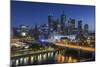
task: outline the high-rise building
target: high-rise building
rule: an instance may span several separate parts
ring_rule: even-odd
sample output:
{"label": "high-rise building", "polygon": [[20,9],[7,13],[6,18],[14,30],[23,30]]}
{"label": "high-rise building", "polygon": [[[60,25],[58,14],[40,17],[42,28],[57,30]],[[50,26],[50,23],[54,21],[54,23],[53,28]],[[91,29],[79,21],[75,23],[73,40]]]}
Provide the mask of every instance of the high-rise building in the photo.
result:
{"label": "high-rise building", "polygon": [[89,30],[89,28],[88,24],[85,24],[84,27],[84,32],[87,34]]}
{"label": "high-rise building", "polygon": [[75,19],[70,18],[68,22],[68,32],[69,34],[73,34],[74,33],[75,25]]}
{"label": "high-rise building", "polygon": [[40,25],[39,29],[40,35],[44,35],[46,38],[48,35],[48,24],[42,24],[44,25]]}
{"label": "high-rise building", "polygon": [[48,28],[49,26],[48,30],[49,34],[53,31],[53,18],[52,14],[49,14],[48,17]]}
{"label": "high-rise building", "polygon": [[81,33],[82,33],[82,20],[79,20],[78,23],[78,32]]}
{"label": "high-rise building", "polygon": [[37,40],[38,40],[39,36],[39,31],[37,25],[35,25],[33,35],[34,33],[34,39]]}
{"label": "high-rise building", "polygon": [[58,24],[58,20],[57,20],[55,21],[54,22],[53,27],[53,31],[57,32]]}
{"label": "high-rise building", "polygon": [[80,45],[84,40],[85,38],[83,34],[82,24],[82,20],[79,20],[78,23],[78,34],[77,36],[79,43],[80,41]]}
{"label": "high-rise building", "polygon": [[58,19],[56,20],[57,24],[57,30],[58,34],[61,34],[61,27],[60,20]]}
{"label": "high-rise building", "polygon": [[66,17],[64,13],[64,10],[63,13],[61,15],[61,22],[60,22],[62,34],[64,34],[65,28]]}

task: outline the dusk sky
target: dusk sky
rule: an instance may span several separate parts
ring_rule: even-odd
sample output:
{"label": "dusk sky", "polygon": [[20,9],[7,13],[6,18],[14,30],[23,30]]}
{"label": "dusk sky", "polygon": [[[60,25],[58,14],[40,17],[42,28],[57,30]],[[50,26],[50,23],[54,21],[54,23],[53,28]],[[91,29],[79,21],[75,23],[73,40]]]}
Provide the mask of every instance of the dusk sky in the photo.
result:
{"label": "dusk sky", "polygon": [[77,21],[80,20],[84,21],[83,22],[83,26],[85,24],[89,24],[89,29],[93,31],[94,31],[95,27],[95,7],[93,6],[89,6],[75,5],[61,4],[57,4],[43,3],[29,2],[15,1],[11,1],[11,26],[15,26],[16,27],[20,25],[20,24],[27,25],[31,27],[35,25],[35,24],[39,25],[43,24],[47,24],[48,22],[48,15],[51,14],[52,14],[55,20],[58,18],[60,19],[60,17],[62,13],[62,11],[64,11],[66,16],[66,22],[68,22],[69,18],[74,18],[77,26]]}

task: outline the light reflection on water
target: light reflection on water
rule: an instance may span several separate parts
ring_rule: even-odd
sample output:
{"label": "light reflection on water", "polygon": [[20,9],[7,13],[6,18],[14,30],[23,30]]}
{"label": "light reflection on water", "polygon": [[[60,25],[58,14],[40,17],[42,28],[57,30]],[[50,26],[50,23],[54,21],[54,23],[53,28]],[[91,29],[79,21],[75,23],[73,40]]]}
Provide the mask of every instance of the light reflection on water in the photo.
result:
{"label": "light reflection on water", "polygon": [[19,63],[18,59],[17,59],[15,64],[18,65]]}
{"label": "light reflection on water", "polygon": [[25,57],[24,60],[24,64],[27,64],[28,62],[28,57]]}
{"label": "light reflection on water", "polygon": [[[27,65],[31,64],[33,65],[36,64],[34,65],[39,64],[44,64],[57,63],[68,63],[77,62],[77,59],[74,58],[70,56],[65,56],[57,52],[56,53],[52,52],[47,52],[49,53],[45,53],[33,55],[29,57],[22,57],[15,60],[16,66],[19,65]],[[11,63],[14,64],[14,61]],[[29,62],[30,60],[30,64]],[[30,58],[30,59],[29,60],[29,58]],[[19,62],[20,62],[20,63],[19,64]]]}
{"label": "light reflection on water", "polygon": [[64,56],[60,54],[59,54],[55,56],[55,61],[56,59],[57,63],[73,63],[79,61],[77,59],[72,57],[73,56]]}
{"label": "light reflection on water", "polygon": [[38,54],[38,64],[41,63],[42,59],[41,53],[39,56]]}
{"label": "light reflection on water", "polygon": [[45,61],[47,56],[45,53],[43,56],[43,60]]}
{"label": "light reflection on water", "polygon": [[35,62],[32,60],[34,60],[34,56],[31,56],[31,63]]}

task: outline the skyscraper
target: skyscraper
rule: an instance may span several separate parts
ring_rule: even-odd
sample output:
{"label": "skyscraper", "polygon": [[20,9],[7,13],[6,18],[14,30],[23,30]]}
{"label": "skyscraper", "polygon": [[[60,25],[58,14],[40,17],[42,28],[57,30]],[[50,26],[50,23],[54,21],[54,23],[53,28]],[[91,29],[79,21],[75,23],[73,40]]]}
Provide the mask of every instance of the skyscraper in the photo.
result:
{"label": "skyscraper", "polygon": [[57,32],[58,20],[56,20],[55,22],[54,20],[53,27],[53,31]]}
{"label": "skyscraper", "polygon": [[79,34],[82,33],[82,20],[79,20],[78,23],[78,30]]}
{"label": "skyscraper", "polygon": [[49,26],[48,30],[49,34],[53,31],[53,18],[52,14],[49,14],[48,17],[48,28]]}
{"label": "skyscraper", "polygon": [[79,20],[78,23],[78,33],[77,37],[79,42],[80,42],[81,45],[84,40],[85,39],[83,33],[82,24],[82,20]]}
{"label": "skyscraper", "polygon": [[88,24],[85,24],[84,27],[84,31],[87,35],[88,34],[89,28]]}
{"label": "skyscraper", "polygon": [[61,31],[61,27],[60,20],[58,19],[55,21],[58,23],[57,26],[57,31],[60,35]]}
{"label": "skyscraper", "polygon": [[62,34],[64,34],[65,27],[66,17],[64,13],[64,10],[61,15],[61,22],[60,22]]}
{"label": "skyscraper", "polygon": [[73,34],[74,33],[75,25],[75,19],[70,18],[68,22],[68,30],[69,34]]}
{"label": "skyscraper", "polygon": [[35,40],[38,40],[39,36],[39,31],[37,25],[35,25],[34,30],[33,34],[34,32],[34,36]]}

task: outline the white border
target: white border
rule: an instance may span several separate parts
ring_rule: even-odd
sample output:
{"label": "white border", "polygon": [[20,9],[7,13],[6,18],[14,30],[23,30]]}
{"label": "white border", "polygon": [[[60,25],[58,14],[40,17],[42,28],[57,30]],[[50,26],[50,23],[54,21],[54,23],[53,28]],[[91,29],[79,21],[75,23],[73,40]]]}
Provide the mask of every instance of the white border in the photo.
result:
{"label": "white border", "polygon": [[[0,67],[10,67],[10,39],[9,41],[10,37],[10,1],[8,0],[0,0]],[[70,64],[72,63],[64,64],[59,64],[45,65],[36,65],[37,67],[41,66],[42,67],[52,67],[50,66],[55,67],[55,66],[58,67],[56,66],[61,67],[66,67],[64,66],[71,67],[76,67],[74,66],[81,67],[99,67],[100,61],[100,40],[99,36],[100,38],[100,29],[99,31],[100,27],[100,6],[99,8],[100,4],[99,2],[100,0],[96,0],[96,3],[95,0],[31,0],[29,1],[44,2],[50,2],[54,3],[52,2],[59,3],[65,3],[74,4],[89,5],[95,5],[96,7],[96,62],[88,62],[80,63],[76,63]],[[34,67],[32,66],[24,66],[27,67]]]}
{"label": "white border", "polygon": [[9,29],[10,25],[10,1],[8,0],[4,1],[6,0],[0,0],[0,67],[5,67],[9,66],[10,58],[10,44],[9,46],[10,42],[10,27]]}
{"label": "white border", "polygon": [[35,2],[33,1],[38,2],[43,2],[56,3],[62,3],[75,4],[88,5],[95,5],[96,1],[95,3],[95,0],[16,0],[19,1],[29,1],[33,2],[31,1]]}

